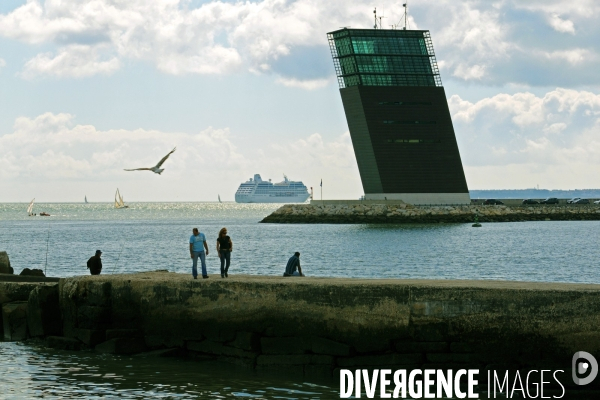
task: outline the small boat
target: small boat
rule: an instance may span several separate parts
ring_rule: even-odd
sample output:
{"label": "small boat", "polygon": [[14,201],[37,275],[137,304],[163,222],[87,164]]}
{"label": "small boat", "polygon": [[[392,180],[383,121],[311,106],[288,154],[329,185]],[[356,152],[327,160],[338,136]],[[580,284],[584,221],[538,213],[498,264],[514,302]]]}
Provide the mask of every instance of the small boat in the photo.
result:
{"label": "small boat", "polygon": [[51,215],[45,212],[42,212],[38,215],[43,216],[49,216]]}
{"label": "small boat", "polygon": [[33,211],[34,201],[35,203],[35,198],[31,200],[27,209],[28,216],[35,216],[35,214],[31,211]]}
{"label": "small boat", "polygon": [[84,199],[85,204],[88,204],[87,196],[85,196]]}
{"label": "small boat", "polygon": [[124,204],[123,198],[120,194],[118,187],[117,190],[115,194],[115,200],[114,207],[117,209],[128,208],[130,207]]}
{"label": "small boat", "polygon": [[220,196],[221,195],[218,195],[218,199],[219,203],[222,203]]}

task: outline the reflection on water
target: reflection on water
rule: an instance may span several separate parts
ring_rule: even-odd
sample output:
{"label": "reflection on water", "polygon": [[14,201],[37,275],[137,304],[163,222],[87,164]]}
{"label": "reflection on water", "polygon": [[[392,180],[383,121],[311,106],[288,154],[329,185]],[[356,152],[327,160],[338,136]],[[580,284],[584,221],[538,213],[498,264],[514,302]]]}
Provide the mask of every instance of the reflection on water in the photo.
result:
{"label": "reflection on water", "polygon": [[87,274],[86,261],[98,248],[103,251],[104,274],[138,272],[165,269],[175,272],[191,274],[188,241],[192,227],[197,226],[205,233],[211,251],[207,259],[209,275],[218,273],[220,264],[215,250],[217,233],[225,225],[235,245],[229,273],[280,276],[290,255],[297,251],[301,252],[303,271],[309,275],[322,277],[476,279],[560,282],[600,283],[600,267],[597,262],[600,257],[600,221],[550,221],[502,223],[485,223],[482,228],[475,229],[469,224],[417,224],[395,225],[357,224],[346,225],[326,224],[258,224],[260,220],[279,206],[271,204],[200,203],[131,203],[129,209],[117,210],[110,204],[39,204],[39,211],[49,212],[53,217],[26,217],[27,204],[0,204],[0,241],[17,273],[25,267],[47,269],[47,275],[60,277]]}
{"label": "reflection on water", "polygon": [[34,344],[0,342],[0,399],[29,399],[33,398],[56,399],[84,399],[111,398],[140,399],[156,398],[167,399],[215,399],[238,398],[267,399],[336,399],[340,397],[335,382],[329,381],[322,382],[318,381],[307,382],[307,377],[275,376],[233,365],[210,362],[198,362],[179,359],[147,357],[139,356],[129,357],[99,354],[88,352],[71,352],[51,350]]}

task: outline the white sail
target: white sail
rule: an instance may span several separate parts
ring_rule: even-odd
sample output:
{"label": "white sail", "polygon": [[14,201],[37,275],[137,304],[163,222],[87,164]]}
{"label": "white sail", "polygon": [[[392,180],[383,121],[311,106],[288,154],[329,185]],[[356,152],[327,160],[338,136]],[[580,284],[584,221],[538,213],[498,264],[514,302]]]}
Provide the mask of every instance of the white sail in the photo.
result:
{"label": "white sail", "polygon": [[118,187],[117,190],[115,194],[115,205],[114,203],[115,208],[128,208],[128,206],[124,204],[123,198],[120,194]]}
{"label": "white sail", "polygon": [[87,196],[84,197],[84,202],[87,204],[88,203]]}
{"label": "white sail", "polygon": [[28,206],[27,211],[28,215],[31,216],[32,214],[33,207],[34,205],[35,199],[36,198],[32,199]]}
{"label": "white sail", "polygon": [[218,199],[219,203],[222,203],[220,196],[221,195],[218,195]]}

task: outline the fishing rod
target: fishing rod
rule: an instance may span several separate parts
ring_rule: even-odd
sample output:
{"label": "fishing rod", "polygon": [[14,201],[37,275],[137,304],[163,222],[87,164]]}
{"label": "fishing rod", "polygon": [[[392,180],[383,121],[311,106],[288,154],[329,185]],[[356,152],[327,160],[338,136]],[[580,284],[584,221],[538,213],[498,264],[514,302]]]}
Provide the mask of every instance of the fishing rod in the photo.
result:
{"label": "fishing rod", "polygon": [[50,225],[48,222],[47,237],[47,246],[46,251],[45,262],[44,275],[47,276],[47,263],[48,259],[49,243],[49,239]]}

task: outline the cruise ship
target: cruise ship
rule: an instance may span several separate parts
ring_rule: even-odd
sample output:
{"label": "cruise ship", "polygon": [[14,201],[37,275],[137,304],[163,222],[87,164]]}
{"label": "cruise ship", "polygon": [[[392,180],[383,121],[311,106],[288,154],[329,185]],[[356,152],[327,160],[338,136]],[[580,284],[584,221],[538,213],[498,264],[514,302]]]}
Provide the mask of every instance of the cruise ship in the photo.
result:
{"label": "cruise ship", "polygon": [[255,174],[254,177],[243,183],[239,187],[235,195],[235,201],[238,203],[301,203],[306,201],[310,196],[306,187],[301,181],[290,181],[284,174],[284,181],[274,184],[269,181],[262,181],[260,174]]}

